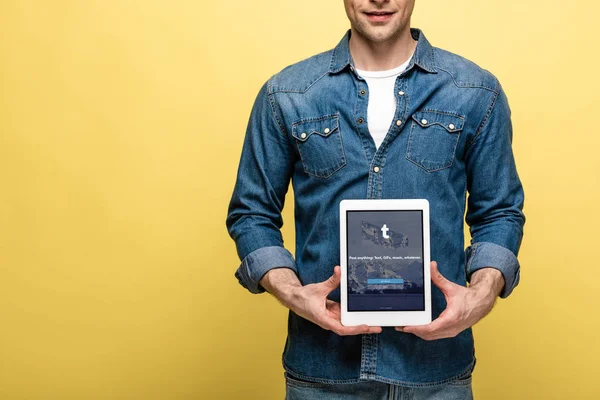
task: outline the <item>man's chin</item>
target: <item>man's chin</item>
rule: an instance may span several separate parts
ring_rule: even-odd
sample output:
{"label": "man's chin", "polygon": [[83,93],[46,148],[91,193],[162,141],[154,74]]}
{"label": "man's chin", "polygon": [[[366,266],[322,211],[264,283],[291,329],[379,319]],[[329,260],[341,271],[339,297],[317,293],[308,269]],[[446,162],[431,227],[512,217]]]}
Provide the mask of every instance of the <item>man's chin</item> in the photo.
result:
{"label": "man's chin", "polygon": [[357,29],[358,33],[366,39],[367,41],[375,43],[384,43],[389,41],[400,35],[400,29],[389,24],[381,25],[364,24]]}
{"label": "man's chin", "polygon": [[384,43],[388,42],[392,39],[394,38],[394,33],[388,30],[379,30],[377,31],[366,32],[368,33],[364,37],[369,41],[373,43]]}

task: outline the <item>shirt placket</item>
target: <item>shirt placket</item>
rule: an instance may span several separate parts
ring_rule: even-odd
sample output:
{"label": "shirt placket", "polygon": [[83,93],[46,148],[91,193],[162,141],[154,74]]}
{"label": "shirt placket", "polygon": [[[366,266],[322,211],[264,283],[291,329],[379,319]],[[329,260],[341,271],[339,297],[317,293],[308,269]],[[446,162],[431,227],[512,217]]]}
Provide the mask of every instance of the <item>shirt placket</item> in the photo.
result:
{"label": "shirt placket", "polygon": [[370,135],[366,118],[368,106],[368,87],[366,81],[359,77],[357,86],[359,93],[354,114],[357,131],[359,134],[369,167],[369,175],[368,182],[367,199],[379,199],[382,195],[382,186],[383,176],[386,159],[387,148],[392,141],[401,133],[406,122],[408,106],[407,84],[405,76],[406,70],[397,78],[395,83],[396,111],[392,122],[386,136],[378,149],[373,146],[373,139],[369,140]]}
{"label": "shirt placket", "polygon": [[[358,132],[361,138],[363,147],[368,158],[369,172],[367,195],[367,199],[382,199],[382,186],[386,160],[386,151],[390,143],[400,134],[404,127],[408,108],[408,101],[405,72],[397,78],[395,83],[396,111],[388,132],[382,143],[371,158],[372,140],[369,140],[369,133],[366,119],[368,104],[368,88],[365,80],[359,79],[358,84],[359,95],[355,112],[355,119]],[[378,335],[362,335],[361,350],[361,358],[360,379],[369,379],[376,375]]]}

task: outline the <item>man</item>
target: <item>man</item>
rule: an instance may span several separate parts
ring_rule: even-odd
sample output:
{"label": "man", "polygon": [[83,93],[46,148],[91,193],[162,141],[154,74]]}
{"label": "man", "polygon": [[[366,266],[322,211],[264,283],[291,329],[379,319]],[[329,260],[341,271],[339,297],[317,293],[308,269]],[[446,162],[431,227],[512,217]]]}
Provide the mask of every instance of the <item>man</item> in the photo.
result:
{"label": "man", "polygon": [[[430,45],[421,30],[409,28],[415,0],[344,0],[351,28],[335,49],[292,65],[271,78],[259,92],[247,129],[237,179],[226,222],[242,262],[236,274],[241,284],[255,294],[267,290],[290,310],[287,340],[283,355],[288,398],[371,398],[456,399],[471,398],[471,375],[475,362],[471,327],[491,310],[497,297],[507,297],[519,282],[518,252],[525,220],[522,210],[524,197],[511,149],[512,133],[509,105],[501,86],[493,75],[461,57]],[[341,326],[339,302],[339,202],[343,199],[378,199],[383,198],[425,198],[430,201],[431,229],[432,282],[433,322],[427,326],[389,328]],[[283,246],[281,213],[290,178],[295,194],[296,260]],[[463,241],[463,214],[473,237],[465,252]]]}

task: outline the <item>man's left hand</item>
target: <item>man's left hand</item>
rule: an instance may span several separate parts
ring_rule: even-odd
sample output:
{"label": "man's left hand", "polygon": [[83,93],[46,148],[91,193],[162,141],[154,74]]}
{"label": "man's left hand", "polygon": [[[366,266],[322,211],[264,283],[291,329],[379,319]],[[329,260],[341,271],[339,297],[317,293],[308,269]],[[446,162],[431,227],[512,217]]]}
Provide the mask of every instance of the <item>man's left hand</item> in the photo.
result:
{"label": "man's left hand", "polygon": [[464,330],[472,326],[489,313],[493,307],[496,299],[504,285],[504,279],[501,272],[493,268],[483,268],[473,273],[470,286],[466,287],[456,284],[446,279],[438,270],[437,264],[434,260],[431,264],[431,280],[441,291],[444,295],[448,306],[438,317],[428,325],[400,327],[394,329],[407,333],[411,333],[425,340],[433,340],[454,337]]}

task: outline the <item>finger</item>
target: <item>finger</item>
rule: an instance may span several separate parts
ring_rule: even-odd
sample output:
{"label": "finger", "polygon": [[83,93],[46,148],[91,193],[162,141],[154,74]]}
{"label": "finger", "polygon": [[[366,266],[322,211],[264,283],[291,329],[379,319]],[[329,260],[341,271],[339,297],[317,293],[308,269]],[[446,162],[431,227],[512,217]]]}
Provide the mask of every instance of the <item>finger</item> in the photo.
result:
{"label": "finger", "polygon": [[327,299],[326,304],[327,309],[331,312],[337,315],[340,315],[341,313],[341,309],[340,304],[334,301]]}
{"label": "finger", "polygon": [[341,269],[337,264],[334,268],[334,272],[333,273],[328,279],[321,283],[321,284],[323,288],[326,292],[327,294],[339,287],[341,278]]}
{"label": "finger", "polygon": [[452,291],[457,285],[447,279],[440,273],[436,262],[432,261],[430,264],[431,272],[431,280],[443,293],[447,294],[452,292]]}
{"label": "finger", "polygon": [[374,333],[381,333],[381,327],[372,327],[365,324],[356,326],[345,326],[341,324],[340,315],[330,311],[330,314],[322,315],[317,322],[320,326],[324,328],[332,331],[340,335],[352,335]]}
{"label": "finger", "polygon": [[[356,326],[358,333],[363,334],[381,333],[382,329],[382,327],[371,326],[365,325],[361,325],[357,327]],[[351,330],[347,328],[353,328],[355,327],[350,327],[344,326],[340,324],[342,330],[344,331],[348,330],[349,331]]]}
{"label": "finger", "polygon": [[[365,334],[378,333],[382,331],[382,327],[377,327],[365,325],[355,326],[349,327],[342,325],[340,321],[341,313],[341,308],[339,303],[333,301],[328,299],[326,303],[327,305],[327,310],[330,314],[325,317],[330,321],[324,323],[328,325],[327,329],[336,331],[341,332],[338,334],[349,334],[353,335],[365,333]],[[352,329],[345,329],[350,328]]]}
{"label": "finger", "polygon": [[368,328],[368,332],[365,333],[369,334],[378,334],[382,332],[382,327],[378,327],[370,326]]}
{"label": "finger", "polygon": [[[339,335],[351,335],[366,334],[379,333],[383,330],[381,327],[369,326],[365,324],[357,326],[345,326],[341,324],[340,315],[339,304],[330,300],[327,300],[328,313],[320,316],[314,322],[323,328],[334,332]],[[333,309],[328,308],[333,306]],[[337,306],[337,312],[335,311]]]}
{"label": "finger", "polygon": [[450,332],[455,328],[456,322],[450,314],[445,311],[441,315],[429,324],[425,325],[407,326],[402,328],[402,332],[414,334],[422,338],[426,339],[446,337],[450,337],[451,336]]}
{"label": "finger", "polygon": [[420,326],[416,327],[410,326],[405,327],[396,327],[395,330],[400,332],[412,334],[421,338],[425,340],[432,340],[435,338],[436,332],[431,331],[428,326]]}
{"label": "finger", "polygon": [[366,334],[374,334],[381,333],[382,329],[381,327],[372,327],[367,325],[353,326],[344,326],[339,322],[335,321],[330,325],[328,329],[332,331],[341,336],[351,335]]}

